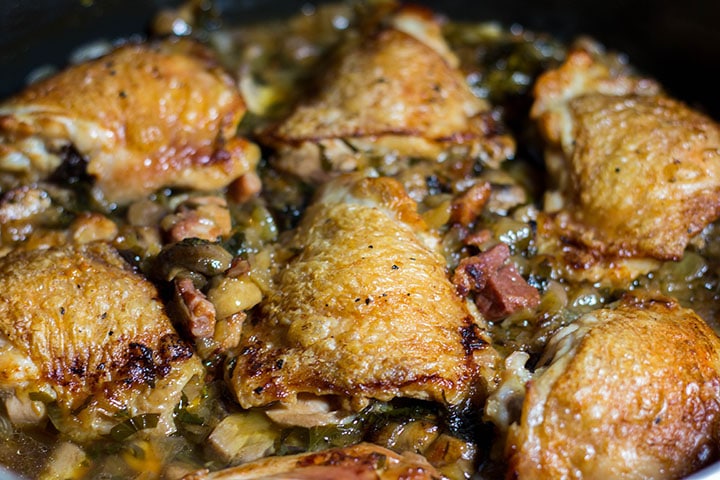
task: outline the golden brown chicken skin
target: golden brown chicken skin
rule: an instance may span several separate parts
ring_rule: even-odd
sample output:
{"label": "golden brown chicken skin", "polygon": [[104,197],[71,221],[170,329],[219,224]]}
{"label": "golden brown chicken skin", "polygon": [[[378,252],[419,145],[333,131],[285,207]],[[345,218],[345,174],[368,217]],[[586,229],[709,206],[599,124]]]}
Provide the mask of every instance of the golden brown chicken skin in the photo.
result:
{"label": "golden brown chicken skin", "polygon": [[202,366],[190,347],[175,332],[152,285],[131,271],[114,249],[102,243],[76,247],[69,246],[9,254],[0,260],[0,384],[10,417],[16,424],[29,425],[43,421],[46,409],[55,411],[52,420],[60,432],[77,441],[84,442],[107,433],[124,418],[144,414],[157,414],[158,424],[154,431],[163,435],[174,431],[172,415],[185,384],[195,375],[203,375]]}
{"label": "golden brown chicken skin", "polygon": [[220,188],[253,169],[259,157],[257,146],[235,136],[235,130],[246,109],[243,100],[230,77],[220,69],[208,50],[189,40],[168,41],[163,42],[125,45],[98,59],[70,67],[53,77],[32,85],[0,105],[0,170],[14,174],[25,183],[50,177],[75,151],[87,162],[87,173],[94,178],[96,195],[109,202],[124,203],[140,198],[162,187],[184,187],[203,190]]}
{"label": "golden brown chicken skin", "polygon": [[720,433],[720,338],[691,310],[682,308],[670,299],[650,300],[627,298],[614,308],[602,309],[588,314],[558,332],[548,346],[552,362],[529,382],[520,423],[512,426],[508,442],[509,468],[508,478],[528,479],[567,478],[667,479],[683,477],[717,458]]}
{"label": "golden brown chicken skin", "polygon": [[300,393],[319,395],[338,395],[361,402],[371,398],[385,400],[400,396],[455,403],[469,395],[479,370],[492,364],[494,357],[486,336],[474,322],[464,302],[456,294],[445,273],[445,263],[431,243],[436,241],[416,211],[416,206],[397,181],[387,178],[358,178],[351,175],[331,181],[308,211],[286,248],[298,252],[280,272],[275,285],[261,306],[260,317],[246,323],[238,354],[229,379],[240,404],[245,408],[269,404],[278,400],[292,404]]}
{"label": "golden brown chicken skin", "polygon": [[572,52],[562,66],[541,76],[535,88],[536,101],[532,112],[550,145],[546,160],[558,186],[560,201],[547,207],[539,222],[541,252],[555,252],[564,257],[568,275],[597,281],[605,274],[592,272],[594,267],[604,262],[617,270],[610,274],[628,279],[657,265],[653,260],[676,260],[681,258],[689,241],[720,215],[720,128],[713,120],[660,93],[654,82],[622,73],[616,73],[584,51]]}
{"label": "golden brown chicken skin", "polygon": [[410,452],[400,454],[376,445],[363,443],[344,448],[339,448],[318,452],[267,458],[235,467],[211,473],[203,470],[187,476],[182,480],[250,480],[254,479],[337,480],[438,480],[445,478],[421,456]]}
{"label": "golden brown chicken skin", "polygon": [[435,159],[451,151],[495,163],[509,156],[514,147],[509,137],[501,135],[490,115],[488,103],[474,96],[457,66],[457,59],[450,51],[433,16],[424,10],[408,8],[396,14],[391,26],[345,47],[340,58],[319,83],[318,94],[301,102],[291,115],[270,132],[266,139],[280,150],[275,166],[310,181],[323,181],[332,173],[352,171],[364,167],[368,156],[396,155]]}

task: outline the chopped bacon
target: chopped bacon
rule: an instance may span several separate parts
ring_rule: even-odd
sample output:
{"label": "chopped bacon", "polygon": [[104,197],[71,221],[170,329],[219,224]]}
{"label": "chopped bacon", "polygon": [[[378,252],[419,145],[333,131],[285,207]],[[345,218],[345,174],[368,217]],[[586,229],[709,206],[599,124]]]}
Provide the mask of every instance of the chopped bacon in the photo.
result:
{"label": "chopped bacon", "polygon": [[201,338],[212,337],[215,330],[216,318],[214,305],[210,302],[202,292],[196,288],[190,278],[175,278],[175,284],[176,292],[184,307],[186,314],[183,319],[185,323],[184,326],[194,339]]}
{"label": "chopped bacon", "polygon": [[539,305],[540,299],[538,291],[527,283],[517,271],[513,264],[506,263],[510,256],[509,247],[501,242],[487,251],[474,256],[463,259],[458,266],[453,277],[453,282],[459,294],[464,297],[470,293],[475,293],[475,302],[482,314],[490,320],[499,319],[524,308],[531,308]]}
{"label": "chopped bacon", "polygon": [[170,242],[178,242],[188,238],[199,238],[213,242],[230,234],[232,226],[230,213],[225,198],[212,196],[196,197],[184,202],[179,206],[174,214],[165,217],[161,222],[161,226],[166,233]]}
{"label": "chopped bacon", "polygon": [[459,224],[463,226],[469,226],[479,216],[490,197],[491,193],[491,186],[487,181],[475,184],[466,191],[452,203],[451,212],[451,221]]}
{"label": "chopped bacon", "polygon": [[230,268],[225,272],[226,277],[235,278],[239,277],[248,273],[252,270],[249,262],[241,257],[237,256],[232,259]]}
{"label": "chopped bacon", "polygon": [[464,238],[463,243],[470,246],[480,247],[487,242],[492,239],[492,233],[488,229],[484,229],[479,231],[475,232],[469,234]]}
{"label": "chopped bacon", "polygon": [[262,191],[262,182],[259,176],[254,172],[249,172],[236,179],[228,188],[228,196],[237,203],[243,203],[248,201],[257,196]]}

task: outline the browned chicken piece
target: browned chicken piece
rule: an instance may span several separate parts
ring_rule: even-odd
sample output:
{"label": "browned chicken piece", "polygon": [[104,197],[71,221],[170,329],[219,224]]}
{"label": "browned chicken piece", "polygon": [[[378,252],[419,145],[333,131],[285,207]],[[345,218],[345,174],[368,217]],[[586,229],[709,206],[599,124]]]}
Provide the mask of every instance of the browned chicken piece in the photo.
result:
{"label": "browned chicken piece", "polygon": [[86,171],[95,181],[95,195],[109,202],[125,203],[142,197],[162,187],[184,187],[202,190],[221,188],[253,169],[259,159],[259,150],[255,145],[235,136],[236,128],[245,111],[245,105],[231,78],[220,69],[208,50],[189,40],[167,41],[157,43],[125,45],[101,58],[70,67],[57,75],[33,85],[0,105],[0,171],[15,173],[25,183],[51,177],[66,162],[78,162],[77,153],[87,162]]}
{"label": "browned chicken piece", "polygon": [[586,315],[558,332],[550,342],[548,354],[553,357],[552,362],[529,382],[520,423],[512,425],[507,450],[510,468],[508,478],[527,479],[565,478],[666,479],[683,477],[718,458],[720,434],[720,339],[692,310],[681,308],[673,300],[627,298],[614,308],[601,309]]}
{"label": "browned chicken piece", "polygon": [[562,66],[541,76],[535,87],[536,100],[532,112],[548,142],[547,166],[557,182],[560,195],[555,195],[539,219],[540,253],[552,253],[563,258],[565,275],[599,281],[607,273],[625,280],[655,267],[658,260],[676,260],[681,258],[689,241],[720,215],[720,128],[713,120],[662,94],[652,81],[613,71],[584,51],[574,51]]}
{"label": "browned chicken piece", "polygon": [[241,405],[246,408],[278,401],[293,403],[299,393],[350,397],[358,407],[371,398],[387,400],[400,396],[454,403],[466,398],[479,378],[478,371],[485,372],[494,361],[494,351],[446,276],[444,259],[436,252],[437,241],[416,211],[416,205],[397,181],[387,178],[360,178],[352,175],[339,178],[326,185],[318,199],[310,206],[287,248],[297,253],[280,272],[275,285],[261,305],[260,317],[245,323],[239,353],[230,374],[230,382]]}
{"label": "browned chicken piece", "polygon": [[319,452],[277,457],[271,457],[224,470],[214,472],[200,471],[184,477],[184,480],[250,480],[254,479],[335,480],[438,480],[445,478],[421,456],[410,452],[400,454],[376,445],[362,443],[350,447],[333,449]]}
{"label": "browned chicken piece", "polygon": [[158,425],[152,432],[167,434],[174,431],[173,410],[180,399],[183,387],[195,375],[203,376],[203,368],[189,345],[178,337],[165,313],[152,284],[131,271],[114,249],[102,242],[75,247],[69,246],[9,254],[0,260],[0,387],[12,422],[21,425],[43,422],[46,413],[52,411],[51,419],[60,432],[77,441],[84,442],[108,433],[125,418],[146,414],[157,415]]}
{"label": "browned chicken piece", "polygon": [[514,151],[512,140],[501,134],[489,111],[489,104],[473,95],[457,66],[457,59],[450,51],[436,23],[429,12],[415,8],[406,8],[397,14],[391,26],[344,49],[344,54],[321,80],[318,94],[300,103],[290,116],[268,133],[268,141],[279,149],[275,165],[308,181],[323,181],[334,173],[352,171],[367,166],[367,157],[390,154],[420,158],[438,159],[450,152],[480,159],[495,165]]}

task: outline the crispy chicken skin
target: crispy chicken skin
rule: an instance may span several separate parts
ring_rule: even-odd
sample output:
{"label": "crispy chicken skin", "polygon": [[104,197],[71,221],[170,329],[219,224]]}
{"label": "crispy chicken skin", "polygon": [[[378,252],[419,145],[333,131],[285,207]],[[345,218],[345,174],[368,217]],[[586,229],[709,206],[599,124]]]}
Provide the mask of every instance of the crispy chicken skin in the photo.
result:
{"label": "crispy chicken skin", "polygon": [[549,144],[547,164],[561,194],[561,201],[542,215],[539,224],[542,251],[562,250],[570,269],[585,270],[592,281],[592,267],[600,261],[613,261],[631,277],[653,266],[653,262],[622,262],[628,259],[678,260],[690,240],[720,215],[720,128],[711,119],[660,93],[656,83],[624,73],[616,73],[584,51],[574,51],[562,66],[541,76],[535,87],[536,100],[532,112]]}
{"label": "crispy chicken skin", "polygon": [[182,480],[250,480],[254,479],[337,480],[437,480],[445,478],[421,456],[410,452],[401,455],[385,448],[375,445],[363,443],[344,448],[339,448],[318,452],[268,458],[212,473],[203,470],[187,476]]}
{"label": "crispy chicken skin", "polygon": [[429,13],[416,8],[406,8],[395,16],[393,24],[345,49],[337,62],[322,79],[317,94],[300,103],[291,115],[270,132],[267,140],[281,150],[275,166],[311,181],[324,181],[330,173],[348,171],[362,167],[362,155],[381,155],[392,152],[399,155],[435,159],[450,148],[470,156],[479,156],[489,162],[496,162],[508,156],[514,147],[508,137],[499,135],[486,103],[473,95],[456,65],[458,60],[449,50],[438,25]]}
{"label": "crispy chicken skin", "polygon": [[605,308],[588,314],[558,332],[549,344],[549,353],[553,358],[549,366],[529,382],[520,423],[512,425],[508,446],[510,468],[508,478],[530,479],[559,478],[676,478],[685,476],[717,458],[720,433],[720,339],[692,310],[681,308],[672,300],[627,298],[614,308]]}
{"label": "crispy chicken skin", "polygon": [[203,375],[202,366],[190,347],[175,333],[151,284],[131,271],[129,267],[111,247],[102,242],[78,247],[70,246],[8,254],[0,260],[0,390],[7,401],[24,403],[37,412],[37,421],[42,420],[43,402],[30,402],[30,395],[36,392],[44,403],[52,403],[60,415],[52,419],[59,430],[74,440],[83,442],[108,433],[111,428],[122,421],[121,413],[133,416],[146,413],[160,414],[156,432],[166,434],[174,431],[173,408],[180,399],[182,387],[195,375]]}
{"label": "crispy chicken skin", "polygon": [[203,190],[220,188],[253,169],[259,157],[259,151],[255,145],[235,136],[235,130],[246,109],[244,102],[229,76],[219,69],[209,50],[190,40],[167,41],[157,43],[125,45],[101,58],[71,67],[57,75],[33,85],[0,105],[0,170],[17,174],[24,183],[48,178],[59,168],[71,147],[87,161],[87,173],[95,178],[95,193],[110,202],[125,203],[142,197],[162,187],[184,187]]}
{"label": "crispy chicken skin", "polygon": [[359,178],[352,175],[338,178],[329,184],[308,211],[287,247],[298,254],[280,271],[275,288],[270,291],[261,308],[261,316],[256,322],[247,322],[230,382],[242,407],[260,406],[279,400],[292,404],[299,393],[341,395],[362,401],[371,398],[387,400],[400,396],[455,403],[469,395],[478,369],[491,364],[494,359],[493,350],[446,276],[444,259],[429,245],[436,241],[416,211],[416,206],[397,181],[387,178]]}

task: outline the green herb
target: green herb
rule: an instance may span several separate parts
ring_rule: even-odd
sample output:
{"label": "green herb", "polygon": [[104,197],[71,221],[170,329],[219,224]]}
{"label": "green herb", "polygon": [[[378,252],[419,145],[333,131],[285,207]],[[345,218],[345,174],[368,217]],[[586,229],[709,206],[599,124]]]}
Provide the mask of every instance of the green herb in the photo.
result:
{"label": "green herb", "polygon": [[110,436],[113,440],[118,441],[124,440],[140,430],[155,428],[159,421],[160,415],[151,413],[149,414],[143,414],[132,417],[113,427],[110,432]]}
{"label": "green herb", "polygon": [[28,395],[31,401],[39,401],[46,404],[50,403],[54,401],[53,397],[49,394],[45,392],[30,392]]}

